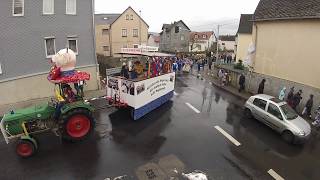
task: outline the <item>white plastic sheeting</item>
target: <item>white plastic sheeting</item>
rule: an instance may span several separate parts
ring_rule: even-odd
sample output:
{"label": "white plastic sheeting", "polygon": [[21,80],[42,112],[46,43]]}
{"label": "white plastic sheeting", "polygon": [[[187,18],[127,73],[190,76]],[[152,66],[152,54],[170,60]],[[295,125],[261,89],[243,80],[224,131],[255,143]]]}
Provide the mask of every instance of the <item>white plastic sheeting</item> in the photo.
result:
{"label": "white plastic sheeting", "polygon": [[188,179],[189,180],[208,180],[208,178],[206,174],[201,171],[197,170],[194,170],[196,171],[186,174],[182,173],[182,176]]}

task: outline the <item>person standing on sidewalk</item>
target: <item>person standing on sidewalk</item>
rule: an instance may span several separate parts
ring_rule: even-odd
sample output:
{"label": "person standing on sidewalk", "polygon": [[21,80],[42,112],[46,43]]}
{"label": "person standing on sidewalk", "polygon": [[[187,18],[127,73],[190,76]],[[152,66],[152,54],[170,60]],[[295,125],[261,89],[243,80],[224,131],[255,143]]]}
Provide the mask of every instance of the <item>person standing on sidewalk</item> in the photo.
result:
{"label": "person standing on sidewalk", "polygon": [[209,57],[208,64],[209,70],[211,70],[212,63],[212,59],[213,58]]}
{"label": "person standing on sidewalk", "polygon": [[314,97],[312,93],[310,96],[310,97],[307,102],[303,110],[302,115],[307,117],[310,118],[311,118],[311,113],[313,105],[313,97]]}
{"label": "person standing on sidewalk", "polygon": [[298,105],[299,105],[302,98],[301,96],[302,94],[302,90],[299,90],[293,97],[293,107],[292,108],[297,111],[297,109],[296,109]]}
{"label": "person standing on sidewalk", "polygon": [[200,72],[201,64],[201,59],[198,59],[197,63],[198,67],[198,74]]}
{"label": "person standing on sidewalk", "polygon": [[289,94],[288,92],[287,102],[289,106],[293,107],[293,101],[294,91],[294,87],[291,87],[290,90]]}
{"label": "person standing on sidewalk", "polygon": [[266,80],[264,79],[260,82],[258,90],[258,94],[263,94],[264,92],[264,87]]}
{"label": "person standing on sidewalk", "polygon": [[279,95],[278,99],[279,97],[279,100],[282,100],[283,101],[285,97],[286,87],[283,87],[280,92]]}
{"label": "person standing on sidewalk", "polygon": [[242,74],[241,73],[239,80],[239,86],[240,86],[238,91],[239,91],[240,94],[242,90],[243,91],[245,88],[245,76]]}

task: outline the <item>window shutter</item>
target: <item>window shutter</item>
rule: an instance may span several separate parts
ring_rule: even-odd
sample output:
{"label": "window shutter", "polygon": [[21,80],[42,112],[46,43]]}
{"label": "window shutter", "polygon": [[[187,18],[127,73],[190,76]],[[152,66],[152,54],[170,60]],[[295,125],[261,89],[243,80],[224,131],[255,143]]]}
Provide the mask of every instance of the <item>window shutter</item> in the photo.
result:
{"label": "window shutter", "polygon": [[75,15],[76,13],[76,0],[66,0],[66,14],[68,14]]}
{"label": "window shutter", "polygon": [[43,0],[43,14],[54,14],[54,0]]}

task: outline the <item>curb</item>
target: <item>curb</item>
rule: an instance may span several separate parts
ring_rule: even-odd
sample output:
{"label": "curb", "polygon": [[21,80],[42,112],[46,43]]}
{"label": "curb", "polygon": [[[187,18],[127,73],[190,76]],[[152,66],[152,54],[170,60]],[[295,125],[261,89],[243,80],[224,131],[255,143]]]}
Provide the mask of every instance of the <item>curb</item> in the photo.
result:
{"label": "curb", "polygon": [[[241,98],[242,99],[247,100],[250,96],[249,97],[245,97],[243,94],[243,96],[240,94],[230,90],[219,85],[218,83],[211,79],[211,78],[213,78],[212,76],[210,79],[210,75],[209,78],[205,75],[202,73],[201,72],[201,76],[205,79],[210,81],[214,86],[224,90],[236,96]],[[194,76],[198,76],[193,73],[192,74]]]}

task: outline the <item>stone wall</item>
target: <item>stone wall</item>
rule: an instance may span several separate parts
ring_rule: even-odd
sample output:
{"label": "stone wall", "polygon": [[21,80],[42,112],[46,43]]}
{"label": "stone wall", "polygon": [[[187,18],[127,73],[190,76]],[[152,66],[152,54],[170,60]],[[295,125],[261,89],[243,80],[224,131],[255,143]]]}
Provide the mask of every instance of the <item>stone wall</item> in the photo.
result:
{"label": "stone wall", "polygon": [[[239,88],[238,81],[241,73],[245,74],[246,80],[246,85],[245,90],[253,94],[256,94],[258,89],[259,83],[263,80],[261,79],[266,79],[264,93],[267,94],[277,97],[278,97],[280,90],[284,87],[288,88],[287,89],[286,94],[287,95],[291,87],[295,86],[295,92],[297,92],[300,88],[303,92],[302,96],[303,98],[298,107],[298,112],[302,112],[307,100],[309,99],[309,95],[312,94],[314,95],[314,101],[313,112],[320,104],[320,89],[319,89],[302,84],[278,78],[253,72],[253,73],[246,71],[236,70],[232,68],[234,67],[228,66],[223,66],[222,64],[221,68],[226,70],[230,72],[232,81],[231,85],[237,88]],[[216,66],[212,74],[217,75],[218,68]]]}

